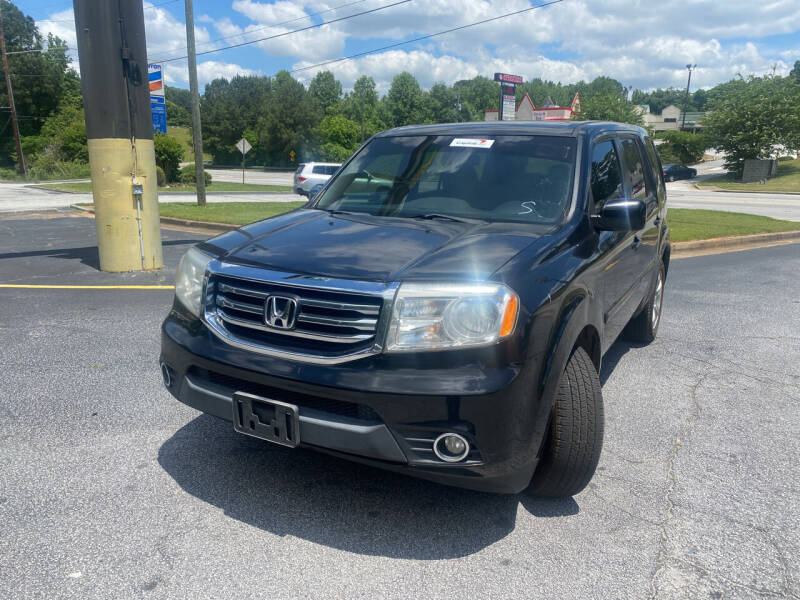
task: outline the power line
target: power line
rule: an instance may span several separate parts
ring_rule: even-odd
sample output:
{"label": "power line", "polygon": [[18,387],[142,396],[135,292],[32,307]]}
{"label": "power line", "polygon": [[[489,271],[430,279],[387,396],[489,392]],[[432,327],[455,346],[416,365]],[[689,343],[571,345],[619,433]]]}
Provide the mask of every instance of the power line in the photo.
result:
{"label": "power line", "polygon": [[[320,12],[304,14],[303,16],[288,20],[251,29],[238,34],[217,38],[198,45],[200,46],[208,46],[217,42],[246,36],[257,31],[285,25],[338,10],[350,6],[368,1],[366,0],[355,0]],[[161,62],[157,59],[152,62]],[[187,48],[182,48],[179,50],[184,50]]]}
{"label": "power line", "polygon": [[[197,56],[204,55],[227,50],[281,37],[308,30],[318,28],[325,25],[372,13],[406,3],[413,1],[411,0],[401,0],[387,5],[361,12],[301,28],[249,41],[231,45],[215,49],[197,53]],[[165,59],[158,62],[170,62],[187,58],[189,55]]]}
{"label": "power line", "polygon": [[341,58],[326,61],[292,70],[290,73],[295,73],[331,64],[350,60],[355,58],[423,40],[472,27],[516,15],[531,11],[563,2],[563,0],[554,0],[542,4],[511,12],[491,18],[485,19],[461,26],[422,36],[408,40],[361,52]]}

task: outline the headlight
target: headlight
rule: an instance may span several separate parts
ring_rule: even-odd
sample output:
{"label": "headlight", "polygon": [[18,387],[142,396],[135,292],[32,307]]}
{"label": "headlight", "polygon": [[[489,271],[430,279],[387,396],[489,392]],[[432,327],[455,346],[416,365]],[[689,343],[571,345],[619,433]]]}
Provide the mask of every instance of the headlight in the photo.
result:
{"label": "headlight", "polygon": [[176,276],[175,289],[176,297],[194,314],[199,317],[201,309],[201,298],[206,267],[212,258],[194,247],[188,250],[180,260]]}
{"label": "headlight", "polygon": [[386,347],[389,352],[420,350],[435,350],[486,345],[496,342],[512,333],[516,322],[519,302],[517,295],[502,284],[487,283],[465,284],[429,284],[403,283],[398,291],[393,308]]}

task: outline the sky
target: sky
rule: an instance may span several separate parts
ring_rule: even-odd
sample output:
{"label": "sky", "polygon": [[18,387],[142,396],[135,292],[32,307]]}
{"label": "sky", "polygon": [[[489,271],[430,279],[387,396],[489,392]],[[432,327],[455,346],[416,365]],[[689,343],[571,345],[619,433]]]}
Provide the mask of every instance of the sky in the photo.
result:
{"label": "sky", "polygon": [[[214,78],[246,74],[273,75],[284,68],[306,84],[320,70],[331,70],[347,90],[363,74],[373,77],[380,92],[386,92],[394,75],[409,70],[426,90],[438,81],[450,84],[462,79],[502,72],[569,83],[607,75],[632,88],[686,87],[687,64],[698,64],[692,76],[692,88],[709,87],[744,74],[787,73],[800,57],[800,0],[566,0],[517,15],[323,67],[299,69],[539,5],[547,0],[408,0],[330,0],[194,0],[197,53],[280,34],[373,9],[380,10],[281,37],[198,56],[198,74],[201,88]],[[184,0],[157,0],[143,2],[149,61],[167,60],[164,69],[166,84],[188,88]],[[15,4],[35,19],[41,31],[54,33],[76,48],[73,14],[70,0],[20,0]],[[77,50],[71,52],[78,67]]]}

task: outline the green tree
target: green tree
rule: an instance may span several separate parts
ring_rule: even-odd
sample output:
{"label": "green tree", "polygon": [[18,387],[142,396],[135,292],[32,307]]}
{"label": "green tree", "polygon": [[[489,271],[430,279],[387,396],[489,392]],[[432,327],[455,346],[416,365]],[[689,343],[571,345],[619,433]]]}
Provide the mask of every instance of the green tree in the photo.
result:
{"label": "green tree", "polygon": [[[7,57],[10,71],[21,136],[38,136],[47,118],[56,113],[63,95],[80,90],[79,77],[71,67],[65,41],[51,35],[43,38],[31,17],[25,15],[11,2],[0,0],[8,52],[16,52]],[[0,164],[9,166],[17,159],[8,109],[9,104],[5,85],[0,85],[0,107],[7,107],[0,110]],[[35,157],[26,157],[26,161],[32,161]]]}
{"label": "green tree", "polygon": [[433,123],[449,123],[458,121],[459,117],[456,99],[453,89],[448,87],[442,83],[436,83],[429,91],[424,94],[423,102],[424,122]]}
{"label": "green tree", "polygon": [[703,124],[710,146],[726,152],[725,168],[737,176],[741,176],[745,159],[763,159],[772,157],[781,144],[791,151],[800,150],[800,83],[790,77],[751,77],[747,79],[741,78],[716,87]]}
{"label": "green tree", "polygon": [[701,160],[707,147],[708,143],[705,134],[695,134],[688,131],[668,131],[663,134],[663,142],[658,148],[664,162],[695,163]]}
{"label": "green tree", "polygon": [[320,119],[314,104],[303,84],[296,80],[286,71],[280,71],[272,81],[270,96],[256,127],[260,153],[264,156],[269,165],[290,165],[289,152],[294,151],[299,160],[306,156],[310,148],[313,136],[313,131]]}
{"label": "green tree", "polygon": [[167,99],[166,104],[167,122],[168,126],[185,127],[191,127],[191,115],[184,107]]}
{"label": "green tree", "polygon": [[330,71],[323,71],[316,74],[309,85],[308,92],[311,99],[319,108],[323,115],[334,108],[340,100],[342,95],[342,85],[334,76]]}
{"label": "green tree", "polygon": [[368,137],[385,128],[377,115],[378,98],[375,81],[369,76],[363,75],[354,82],[353,90],[345,96],[342,106],[342,111],[345,116],[359,124],[360,132],[360,143]]}
{"label": "green tree", "polygon": [[166,101],[173,103],[184,109],[187,113],[191,114],[191,97],[190,90],[166,85],[164,87]]}
{"label": "green tree", "polygon": [[423,122],[423,94],[418,82],[409,72],[402,72],[394,77],[389,90],[383,101],[390,119],[391,126],[395,127]]}
{"label": "green tree", "polygon": [[324,160],[334,162],[343,162],[356,150],[360,142],[360,128],[359,124],[342,115],[330,115],[323,118],[316,131],[317,137],[322,143],[317,152],[318,157]]}
{"label": "green tree", "polygon": [[644,122],[641,113],[637,111],[635,105],[627,101],[625,97],[618,93],[602,93],[600,94],[590,94],[585,97],[581,96],[581,113],[572,117],[577,120],[591,120],[610,121],[640,125]]}
{"label": "green tree", "polygon": [[460,106],[458,117],[458,121],[484,121],[484,110],[493,109],[497,110],[500,90],[499,84],[488,78],[481,76],[477,76],[471,79],[457,81],[453,86],[453,92],[456,98],[456,104]]}
{"label": "green tree", "polygon": [[798,61],[795,61],[794,65],[790,73],[790,77],[792,78],[799,83],[800,83],[800,60],[796,60]]}
{"label": "green tree", "polygon": [[175,182],[178,180],[179,172],[179,163],[184,159],[184,150],[182,145],[175,139],[157,132],[154,136],[154,144],[156,165],[163,170],[168,183]]}
{"label": "green tree", "polygon": [[[262,76],[236,76],[229,81],[225,79],[217,79],[207,84],[202,100],[201,106],[203,138],[205,150],[213,155],[215,164],[238,165],[241,161],[241,155],[234,146],[247,130],[255,130],[266,112],[271,101],[273,79]],[[266,150],[247,137],[254,148],[248,156],[250,163],[266,160]]]}

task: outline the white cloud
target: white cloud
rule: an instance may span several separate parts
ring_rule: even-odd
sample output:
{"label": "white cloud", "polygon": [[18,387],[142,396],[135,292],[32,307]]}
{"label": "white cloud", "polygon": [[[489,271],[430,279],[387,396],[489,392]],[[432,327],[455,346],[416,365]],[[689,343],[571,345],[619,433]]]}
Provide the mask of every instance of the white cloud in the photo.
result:
{"label": "white cloud", "polygon": [[[562,3],[426,40],[419,44],[324,67],[336,73],[347,89],[361,73],[373,76],[382,90],[387,89],[393,75],[405,69],[413,73],[425,88],[437,81],[451,82],[479,74],[490,76],[496,70],[518,73],[528,79],[537,77],[568,83],[607,74],[630,86],[647,88],[685,85],[686,63],[698,63],[692,86],[710,86],[743,73],[787,72],[799,55],[798,50],[768,50],[759,40],[766,36],[800,32],[800,3],[796,0],[770,0],[764,3],[741,0],[666,0],[656,3],[643,0],[566,0]],[[297,67],[338,58],[344,54],[459,26],[531,6],[532,0],[416,0],[395,7],[252,45],[252,52],[262,51],[270,57],[289,57]],[[197,17],[196,37],[199,51],[288,32],[295,29],[389,4],[390,0],[369,0],[338,9],[344,0],[232,0],[230,18]],[[181,56],[185,51],[185,26],[166,10],[146,4],[145,16],[150,57]],[[205,75],[229,76],[234,73],[253,73],[253,69],[224,61],[224,54],[213,54],[214,59],[204,63]],[[74,47],[74,31],[68,23],[41,22],[41,29],[63,37]],[[185,83],[185,60],[167,64],[167,82]],[[53,14],[53,21],[71,17],[72,10]],[[296,74],[303,80],[310,80],[315,70]],[[309,16],[324,11],[323,16]]]}
{"label": "white cloud", "polygon": [[211,61],[200,62],[197,66],[199,87],[203,88],[205,84],[217,78],[221,78],[230,79],[237,75],[256,75],[261,73],[256,70],[245,68],[237,64],[211,60]]}

